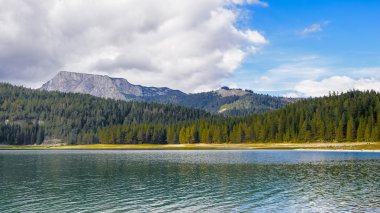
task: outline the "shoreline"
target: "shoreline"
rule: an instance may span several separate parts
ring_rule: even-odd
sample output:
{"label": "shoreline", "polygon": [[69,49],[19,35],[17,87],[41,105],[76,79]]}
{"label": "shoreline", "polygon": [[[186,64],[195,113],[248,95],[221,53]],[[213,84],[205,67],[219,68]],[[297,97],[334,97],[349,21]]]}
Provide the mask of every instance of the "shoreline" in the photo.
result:
{"label": "shoreline", "polygon": [[380,152],[380,142],[361,142],[329,143],[319,143],[255,143],[233,144],[163,144],[165,145],[157,144],[102,144],[80,145],[0,145],[0,150],[287,150],[310,151],[323,151],[366,152]]}
{"label": "shoreline", "polygon": [[292,149],[295,151],[303,151],[320,152],[355,152],[359,153],[363,152],[376,153],[380,153],[380,150],[368,150],[360,149],[362,150],[356,149],[358,150],[352,149],[334,149],[336,150],[330,149]]}

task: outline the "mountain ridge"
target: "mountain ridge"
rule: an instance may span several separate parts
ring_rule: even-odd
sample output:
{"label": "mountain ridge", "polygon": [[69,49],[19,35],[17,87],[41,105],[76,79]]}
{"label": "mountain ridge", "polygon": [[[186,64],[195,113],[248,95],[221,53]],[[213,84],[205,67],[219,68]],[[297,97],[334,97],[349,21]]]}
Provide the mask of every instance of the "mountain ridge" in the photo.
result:
{"label": "mountain ridge", "polygon": [[231,89],[227,87],[223,87],[217,90],[213,91],[197,93],[185,93],[179,90],[171,89],[167,87],[148,87],[131,84],[127,79],[110,77],[106,75],[101,75],[80,73],[65,71],[60,71],[54,78],[42,85],[41,90],[67,92],[89,94],[98,97],[129,101],[134,100],[147,102],[168,103],[180,105],[199,109],[203,109],[214,114],[237,115],[244,115],[254,113],[260,113],[277,109],[282,107],[290,103],[294,102],[294,99],[257,94],[250,90],[235,89]]}
{"label": "mountain ridge", "polygon": [[98,97],[115,99],[118,100],[128,100],[134,98],[128,98],[129,96],[134,97],[139,97],[159,95],[180,95],[185,94],[178,90],[172,90],[166,87],[143,87],[145,86],[131,84],[128,80],[121,78],[113,78],[106,75],[89,74],[64,71],[60,71],[54,78],[42,85],[40,89],[50,91],[73,92],[88,94]]}

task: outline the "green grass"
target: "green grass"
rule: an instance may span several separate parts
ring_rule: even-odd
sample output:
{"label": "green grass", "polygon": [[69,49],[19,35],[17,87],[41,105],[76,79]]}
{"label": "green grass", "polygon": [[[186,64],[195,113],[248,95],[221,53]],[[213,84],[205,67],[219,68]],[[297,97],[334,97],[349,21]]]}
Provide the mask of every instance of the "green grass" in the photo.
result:
{"label": "green grass", "polygon": [[345,143],[256,143],[234,144],[181,144],[171,145],[173,144],[166,145],[144,144],[104,144],[82,145],[47,146],[42,145],[40,146],[36,145],[22,146],[15,146],[1,145],[0,149],[5,150],[37,150],[41,149],[45,150],[50,149],[56,150],[63,149],[94,149],[105,150],[109,149],[132,150],[139,150],[143,149],[152,150],[231,150],[268,149],[277,149],[294,150],[298,149],[317,150],[380,150],[380,142],[349,142]]}

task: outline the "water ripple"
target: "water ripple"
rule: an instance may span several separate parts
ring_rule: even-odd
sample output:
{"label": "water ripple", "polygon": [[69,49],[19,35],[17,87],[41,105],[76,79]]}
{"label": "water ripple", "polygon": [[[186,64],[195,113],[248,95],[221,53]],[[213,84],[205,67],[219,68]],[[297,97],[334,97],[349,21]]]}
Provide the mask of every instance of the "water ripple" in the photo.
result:
{"label": "water ripple", "polygon": [[380,153],[349,153],[282,151],[80,151],[65,151],[0,151],[0,212],[156,212],[317,212],[380,212]]}

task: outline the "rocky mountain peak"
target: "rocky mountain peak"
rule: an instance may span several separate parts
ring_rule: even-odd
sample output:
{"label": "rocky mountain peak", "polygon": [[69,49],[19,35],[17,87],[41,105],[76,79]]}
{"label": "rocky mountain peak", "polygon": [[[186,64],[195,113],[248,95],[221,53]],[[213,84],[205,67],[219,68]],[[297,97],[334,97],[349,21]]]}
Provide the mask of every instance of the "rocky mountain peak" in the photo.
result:
{"label": "rocky mountain peak", "polygon": [[177,90],[173,90],[166,88],[145,87],[138,85],[134,85],[130,83],[125,79],[119,78],[112,78],[108,76],[104,75],[100,75],[80,73],[64,71],[61,71],[52,79],[46,83],[40,88],[43,90],[52,91],[69,92],[89,94],[94,96],[106,98],[110,98],[120,100],[124,100],[137,99],[140,97],[152,96],[169,95],[178,95],[185,94]]}

